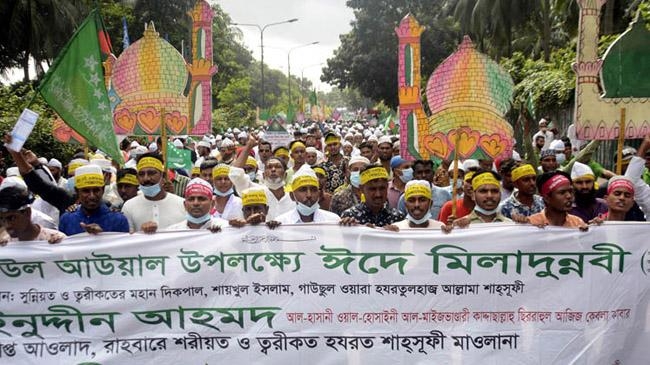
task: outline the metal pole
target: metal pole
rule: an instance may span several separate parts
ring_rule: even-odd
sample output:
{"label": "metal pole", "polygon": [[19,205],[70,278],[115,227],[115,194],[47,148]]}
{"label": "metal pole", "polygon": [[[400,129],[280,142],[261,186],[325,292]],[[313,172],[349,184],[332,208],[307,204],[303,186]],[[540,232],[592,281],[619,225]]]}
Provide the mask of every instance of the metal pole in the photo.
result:
{"label": "metal pole", "polygon": [[261,40],[260,46],[261,48],[261,90],[262,94],[261,101],[261,109],[264,109],[265,105],[265,90],[264,69],[264,56],[263,35],[265,28],[266,30],[266,26],[263,28],[257,27],[260,28],[260,38]]}
{"label": "metal pole", "polygon": [[292,103],[291,98],[292,98],[291,93],[291,82],[290,77],[291,79],[290,64],[290,59],[291,49],[290,49],[287,54],[288,78],[288,106],[290,107]]}

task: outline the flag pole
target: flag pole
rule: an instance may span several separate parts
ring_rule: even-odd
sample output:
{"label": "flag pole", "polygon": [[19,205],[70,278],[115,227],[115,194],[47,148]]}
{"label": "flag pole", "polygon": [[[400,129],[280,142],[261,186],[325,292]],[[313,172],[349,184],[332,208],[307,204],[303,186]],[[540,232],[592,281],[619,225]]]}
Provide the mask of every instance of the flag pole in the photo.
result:
{"label": "flag pole", "polygon": [[165,111],[164,106],[161,110],[160,124],[161,130],[160,139],[161,137],[161,146],[163,161],[164,161],[163,166],[163,176],[166,182],[168,180],[167,175],[167,134],[166,127],[164,119]]}
{"label": "flag pole", "polygon": [[456,202],[458,193],[457,190],[458,168],[458,146],[460,138],[460,134],[457,128],[456,132],[456,136],[454,144],[453,178],[452,183],[453,181],[452,190],[452,216],[456,217]]}
{"label": "flag pole", "polygon": [[625,130],[626,108],[621,108],[620,113],[620,121],[618,141],[617,151],[617,155],[616,174],[621,176],[622,172],[622,151],[625,138]]}

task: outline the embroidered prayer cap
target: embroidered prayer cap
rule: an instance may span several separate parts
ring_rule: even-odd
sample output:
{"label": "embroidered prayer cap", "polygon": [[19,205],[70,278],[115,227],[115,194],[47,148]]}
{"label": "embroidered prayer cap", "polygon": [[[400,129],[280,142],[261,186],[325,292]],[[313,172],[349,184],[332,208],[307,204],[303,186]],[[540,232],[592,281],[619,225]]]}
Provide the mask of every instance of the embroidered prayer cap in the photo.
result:
{"label": "embroidered prayer cap", "polygon": [[541,160],[547,157],[554,156],[555,156],[556,152],[554,150],[550,149],[545,149],[541,151],[540,156],[540,160]]}
{"label": "embroidered prayer cap", "polygon": [[227,138],[228,139],[224,139],[221,143],[221,145],[220,147],[226,148],[230,147],[234,147],[235,145],[233,141]]}
{"label": "embroidered prayer cap", "polygon": [[407,182],[405,186],[404,198],[408,200],[410,198],[416,196],[422,196],[428,198],[426,199],[431,199],[431,191],[430,182],[423,180],[412,180]]}
{"label": "embroidered prayer cap", "polygon": [[572,180],[583,179],[590,179],[593,181],[596,179],[593,170],[587,165],[576,161],[573,165],[571,171],[570,175]]}
{"label": "embroidered prayer cap", "polygon": [[99,166],[92,164],[88,164],[90,165],[81,166],[75,170],[74,181],[75,187],[79,189],[93,187],[103,187],[105,184],[103,175],[102,170]]}
{"label": "embroidered prayer cap", "polygon": [[629,162],[632,158],[634,156],[637,154],[637,150],[636,149],[632,147],[627,146],[623,148],[622,153],[622,161],[627,162]]}

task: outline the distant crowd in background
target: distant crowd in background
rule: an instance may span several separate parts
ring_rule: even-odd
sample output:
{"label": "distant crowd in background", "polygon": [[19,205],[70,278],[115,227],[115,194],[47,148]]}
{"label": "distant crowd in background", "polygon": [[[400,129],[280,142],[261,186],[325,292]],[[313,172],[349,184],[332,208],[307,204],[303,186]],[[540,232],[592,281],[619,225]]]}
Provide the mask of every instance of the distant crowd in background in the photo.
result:
{"label": "distant crowd in background", "polygon": [[[645,138],[638,150],[625,146],[622,155],[623,173],[617,175],[580,150],[579,141],[569,136],[558,136],[542,118],[534,136],[531,156],[514,151],[510,158],[455,161],[412,160],[403,158],[399,136],[392,135],[381,126],[372,126],[360,121],[336,122],[306,122],[287,127],[292,140],[285,145],[275,145],[265,128],[229,128],[225,133],[197,138],[179,135],[169,139],[173,148],[190,151],[193,168],[166,168],[161,137],[149,144],[127,139],[122,141],[123,166],[110,159],[101,151],[79,152],[69,161],[60,161],[50,156],[36,156],[32,151],[6,151],[15,162],[0,178],[0,245],[15,241],[44,240],[55,244],[69,236],[82,233],[98,234],[102,232],[143,232],[149,234],[166,230],[207,229],[217,233],[223,228],[263,224],[273,229],[281,225],[313,223],[367,226],[395,231],[410,229],[433,229],[451,233],[456,229],[494,222],[513,222],[524,225],[569,227],[583,230],[606,221],[644,221],[650,217],[650,135]],[[7,144],[12,138],[5,134]]]}

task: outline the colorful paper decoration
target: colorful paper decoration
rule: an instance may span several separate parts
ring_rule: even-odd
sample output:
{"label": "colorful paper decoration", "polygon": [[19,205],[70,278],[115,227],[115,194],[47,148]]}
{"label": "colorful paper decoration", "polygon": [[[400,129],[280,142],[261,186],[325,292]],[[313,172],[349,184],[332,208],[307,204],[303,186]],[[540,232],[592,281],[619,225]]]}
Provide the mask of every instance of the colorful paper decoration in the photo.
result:
{"label": "colorful paper decoration", "polygon": [[465,36],[457,50],[438,66],[429,79],[426,93],[431,115],[427,120],[423,110],[420,95],[420,36],[424,29],[417,22],[413,16],[409,14],[401,21],[396,31],[399,39],[399,54],[398,77],[400,108],[400,129],[402,150],[406,152],[408,158],[428,159],[432,157],[447,159],[453,157],[454,147],[457,142],[459,158],[495,159],[511,156],[514,130],[504,118],[505,113],[509,110],[513,95],[513,82],[509,75],[495,62],[485,55],[477,52],[469,36]]}
{"label": "colorful paper decoration", "polygon": [[[625,107],[625,124],[624,137],[628,139],[642,138],[650,132],[650,96],[648,92],[650,88],[650,34],[639,16],[622,35],[613,43],[605,54],[605,60],[598,58],[598,35],[601,10],[607,0],[577,0],[580,10],[580,19],[577,52],[577,61],[573,66],[576,76],[576,103],[575,118],[576,132],[579,139],[586,140],[609,140],[618,138],[621,121],[621,109]],[[606,93],[601,96],[599,85],[599,78]]]}
{"label": "colorful paper decoration", "polygon": [[70,143],[85,144],[86,140],[69,126],[68,126],[58,115],[52,124],[52,132],[55,139],[61,142],[66,143]]}
{"label": "colorful paper decoration", "polygon": [[[146,27],[143,38],[133,43],[117,58],[106,63],[107,75],[110,79],[109,88],[109,95],[113,109],[114,128],[117,134],[134,135],[145,135],[160,134],[161,119],[163,119],[169,135],[187,134],[200,135],[211,132],[211,79],[217,69],[212,63],[212,19],[214,14],[208,3],[200,0],[189,14],[193,18],[192,37],[192,64],[187,64],[180,53],[170,44],[159,36],[152,22]],[[189,81],[189,95],[183,95]],[[166,114],[160,118],[163,108]]]}

